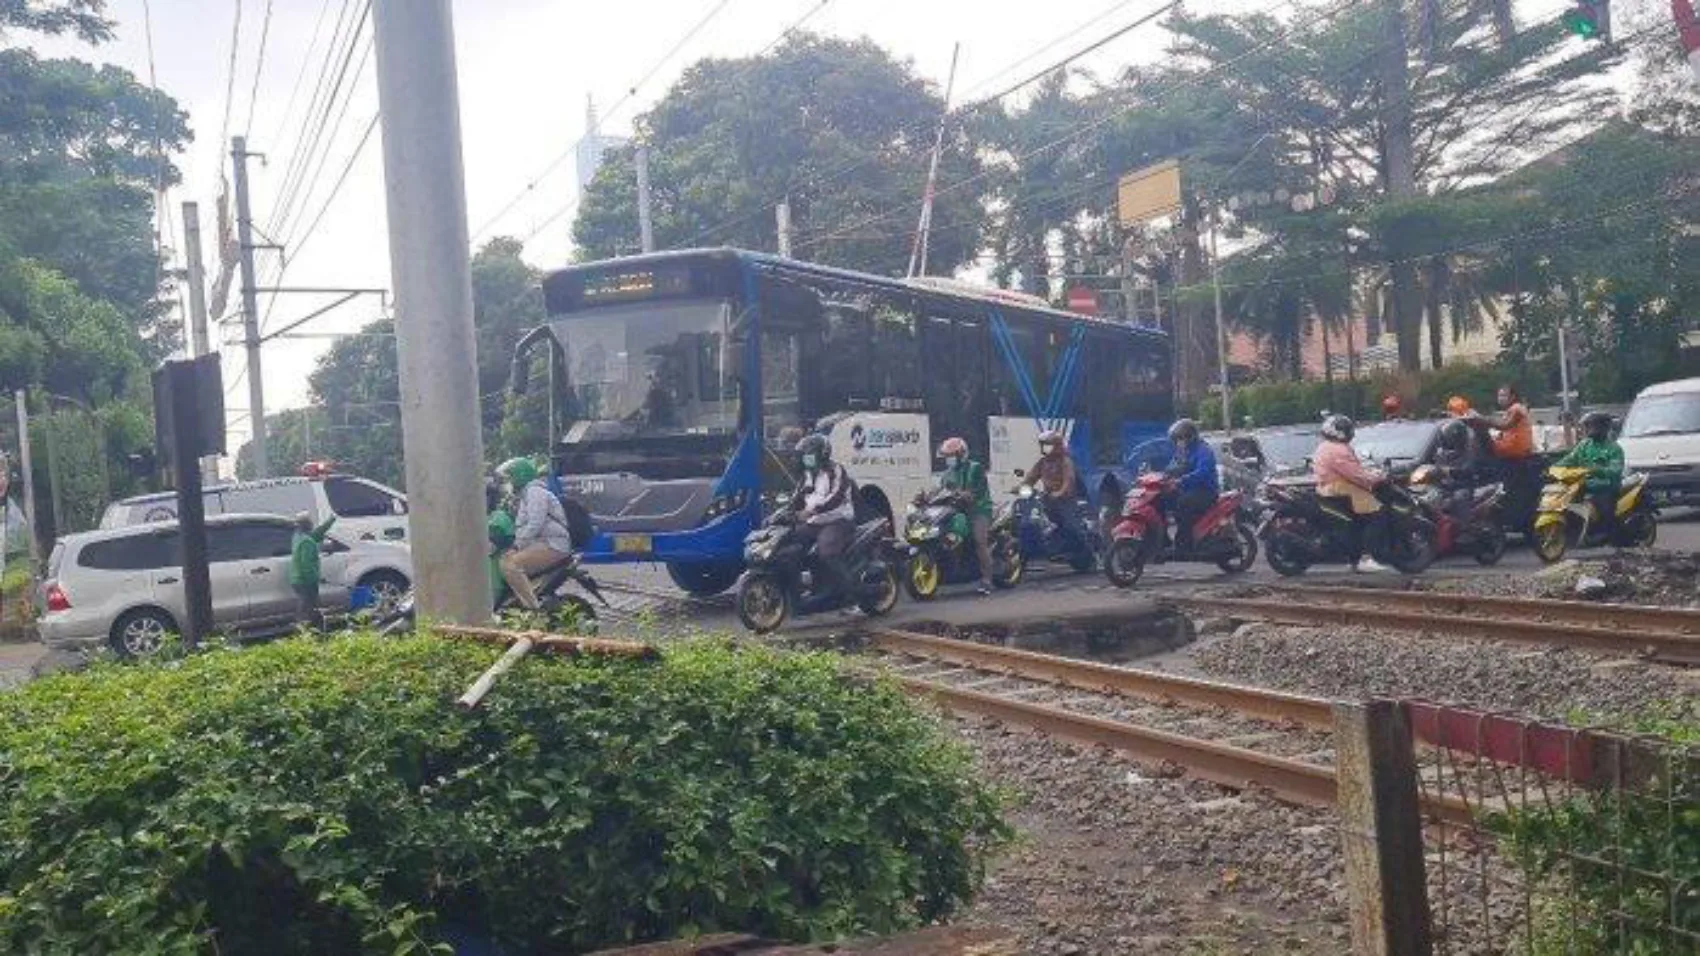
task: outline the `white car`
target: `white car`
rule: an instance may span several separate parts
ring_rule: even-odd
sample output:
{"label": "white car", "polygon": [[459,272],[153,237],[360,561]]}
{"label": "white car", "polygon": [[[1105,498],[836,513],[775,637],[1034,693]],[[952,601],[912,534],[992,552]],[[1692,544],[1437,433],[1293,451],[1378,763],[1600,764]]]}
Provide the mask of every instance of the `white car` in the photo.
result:
{"label": "white car", "polygon": [[1700,377],[1652,385],[1638,394],[1622,422],[1619,440],[1628,470],[1647,474],[1649,494],[1655,506],[1700,505]]}
{"label": "white car", "polygon": [[[341,533],[363,540],[405,542],[408,536],[407,499],[402,493],[367,479],[346,475],[308,475],[213,485],[204,490],[205,513],[209,517],[224,514],[264,514],[291,517],[304,511],[313,516],[315,524],[335,514]],[[167,492],[127,498],[107,506],[99,527],[111,529],[177,519],[175,492]]]}
{"label": "white car", "polygon": [[[40,642],[55,650],[91,649],[105,644],[124,656],[142,657],[157,652],[168,634],[176,633],[186,610],[176,521],[66,535],[57,542],[49,558],[46,577],[37,591]],[[288,582],[293,524],[289,519],[263,515],[226,515],[207,519],[207,541],[214,630],[247,637],[287,632],[295,626],[295,595]],[[339,527],[333,528],[322,547],[320,605],[325,612],[342,613],[349,610],[353,586],[368,587],[381,608],[398,601],[411,585],[412,569],[407,547],[351,537]]]}

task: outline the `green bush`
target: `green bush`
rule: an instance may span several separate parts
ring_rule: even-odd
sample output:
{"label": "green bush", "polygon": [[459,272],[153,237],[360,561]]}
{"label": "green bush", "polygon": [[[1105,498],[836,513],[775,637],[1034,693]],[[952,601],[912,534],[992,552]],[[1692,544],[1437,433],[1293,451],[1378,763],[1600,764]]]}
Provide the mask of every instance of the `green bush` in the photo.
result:
{"label": "green bush", "polygon": [[967,754],[891,685],[846,674],[838,659],[699,644],[670,650],[663,661],[528,659],[502,679],[480,710],[463,714],[451,702],[495,657],[493,649],[427,637],[390,641],[358,636],[321,643],[299,639],[242,651],[212,651],[164,665],[116,666],[38,681],[0,699],[0,946],[5,952],[401,953],[443,949],[446,935],[464,932],[529,952],[571,952],[721,928],[803,939],[893,931],[949,915],[975,893],[986,854],[1008,838],[994,796],[974,779]]}
{"label": "green bush", "polygon": [[1661,768],[1669,779],[1656,779],[1643,789],[1585,793],[1559,801],[1532,801],[1525,807],[1487,814],[1485,821],[1533,889],[1537,908],[1535,953],[1582,952],[1663,953],[1674,939],[1693,940],[1700,928],[1700,790],[1689,750],[1700,740],[1700,728],[1687,707],[1659,708],[1625,728],[1650,748],[1661,737],[1671,742],[1672,754]]}
{"label": "green bush", "polygon": [[[1530,403],[1552,398],[1538,383],[1530,379],[1526,370],[1491,364],[1482,365],[1461,363],[1416,375],[1377,374],[1361,379],[1338,378],[1332,383],[1310,380],[1256,383],[1234,388],[1232,396],[1235,425],[1259,427],[1319,422],[1323,410],[1348,414],[1362,421],[1380,419],[1380,401],[1388,394],[1399,394],[1408,413],[1420,417],[1442,410],[1451,395],[1464,395],[1479,412],[1494,411],[1497,389],[1509,380]],[[1199,401],[1197,415],[1207,428],[1220,428],[1221,404],[1219,396],[1209,396]]]}

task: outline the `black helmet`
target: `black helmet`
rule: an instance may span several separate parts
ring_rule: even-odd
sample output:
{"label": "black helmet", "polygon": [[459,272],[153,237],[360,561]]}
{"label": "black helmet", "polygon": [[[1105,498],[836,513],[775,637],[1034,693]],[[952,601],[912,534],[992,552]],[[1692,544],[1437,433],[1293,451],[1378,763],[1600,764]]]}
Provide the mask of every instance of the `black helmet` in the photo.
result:
{"label": "black helmet", "polygon": [[1462,420],[1457,418],[1451,418],[1442,423],[1439,430],[1439,442],[1442,447],[1453,450],[1463,449],[1468,441],[1469,426]]}
{"label": "black helmet", "polygon": [[800,456],[806,456],[811,454],[816,456],[818,463],[823,464],[830,462],[832,457],[831,445],[826,436],[817,433],[808,435],[798,442],[795,451]]}
{"label": "black helmet", "polygon": [[496,478],[487,478],[485,485],[485,492],[486,512],[495,511],[500,505],[503,498],[503,491],[502,482]]}
{"label": "black helmet", "polygon": [[1355,434],[1355,422],[1348,416],[1336,414],[1327,418],[1322,425],[1321,434],[1324,439],[1345,443],[1351,441]]}
{"label": "black helmet", "polygon": [[1182,441],[1196,441],[1199,436],[1199,430],[1196,422],[1189,418],[1181,418],[1173,423],[1168,431],[1168,437],[1171,442],[1178,443]]}
{"label": "black helmet", "polygon": [[1597,440],[1602,440],[1609,435],[1613,422],[1612,416],[1606,412],[1598,411],[1592,411],[1583,416],[1580,423],[1583,432],[1587,437]]}

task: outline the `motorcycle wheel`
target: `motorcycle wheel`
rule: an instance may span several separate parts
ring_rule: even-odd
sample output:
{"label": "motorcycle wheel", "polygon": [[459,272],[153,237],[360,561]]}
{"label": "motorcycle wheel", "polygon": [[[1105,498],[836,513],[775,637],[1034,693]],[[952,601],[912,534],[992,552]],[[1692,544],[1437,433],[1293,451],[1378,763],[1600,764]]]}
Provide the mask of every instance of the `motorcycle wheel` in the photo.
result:
{"label": "motorcycle wheel", "polygon": [[893,610],[899,599],[899,587],[896,570],[890,563],[882,566],[881,576],[873,593],[865,593],[857,600],[857,606],[867,615],[871,617],[883,616]]}
{"label": "motorcycle wheel", "polygon": [[942,567],[930,548],[922,548],[914,553],[909,559],[905,576],[904,586],[913,599],[920,601],[930,600],[937,596],[943,577]]}
{"label": "motorcycle wheel", "polygon": [[1508,544],[1506,534],[1502,527],[1496,525],[1482,532],[1482,537],[1477,543],[1473,557],[1481,566],[1491,566],[1496,564],[1504,557]]}
{"label": "motorcycle wheel", "polygon": [[1142,575],[1145,563],[1143,542],[1135,538],[1124,538],[1114,541],[1105,556],[1104,571],[1107,578],[1112,584],[1124,588],[1131,588],[1136,584]]}
{"label": "motorcycle wheel", "polygon": [[1092,571],[1097,564],[1097,555],[1092,551],[1078,551],[1068,556],[1068,562],[1073,571],[1077,573],[1086,573]]}
{"label": "motorcycle wheel", "polygon": [[737,613],[742,624],[753,633],[764,634],[774,631],[782,626],[790,613],[792,596],[779,578],[768,574],[748,575],[739,588],[737,599]]}
{"label": "motorcycle wheel", "polygon": [[1025,567],[1025,557],[1016,540],[1012,536],[1006,535],[992,541],[993,558],[998,568],[992,576],[992,582],[995,587],[1006,589],[1015,588],[1024,577]]}
{"label": "motorcycle wheel", "polygon": [[1398,543],[1390,547],[1390,564],[1404,574],[1421,574],[1433,562],[1437,554],[1437,538],[1434,526],[1426,521],[1415,522],[1400,535]]}
{"label": "motorcycle wheel", "polygon": [[1651,548],[1657,543],[1658,523],[1653,514],[1644,510],[1636,510],[1624,518],[1620,525],[1618,537],[1623,547],[1642,548]]}
{"label": "motorcycle wheel", "polygon": [[1534,551],[1539,560],[1546,564],[1556,563],[1564,557],[1568,547],[1568,530],[1563,519],[1552,523],[1535,527],[1533,534],[1532,543]]}
{"label": "motorcycle wheel", "polygon": [[1235,521],[1234,530],[1238,551],[1236,555],[1219,560],[1216,565],[1223,573],[1238,574],[1249,570],[1255,561],[1258,553],[1258,542],[1254,529],[1243,521]]}

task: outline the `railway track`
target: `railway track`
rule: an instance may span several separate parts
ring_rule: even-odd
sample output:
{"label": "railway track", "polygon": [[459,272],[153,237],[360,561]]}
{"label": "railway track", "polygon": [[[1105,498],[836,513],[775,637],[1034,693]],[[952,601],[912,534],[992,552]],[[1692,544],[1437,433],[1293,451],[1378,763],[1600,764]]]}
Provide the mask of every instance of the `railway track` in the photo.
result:
{"label": "railway track", "polygon": [[1283,624],[1368,626],[1428,635],[1500,640],[1644,657],[1664,663],[1688,666],[1700,665],[1700,612],[1686,609],[1541,600],[1371,588],[1291,587],[1274,589],[1262,596],[1249,598],[1162,596],[1158,601],[1178,609],[1241,619]]}
{"label": "railway track", "polygon": [[[1107,746],[1146,761],[1173,764],[1192,776],[1235,789],[1261,789],[1285,803],[1324,807],[1335,805],[1337,789],[1333,760],[1331,704],[1324,699],[942,638],[889,629],[870,632],[868,650],[880,658],[887,672],[911,693],[931,698],[957,714],[989,717],[1079,743]],[[1424,808],[1439,818],[1456,821],[1468,819],[1468,808],[1444,800]]]}

